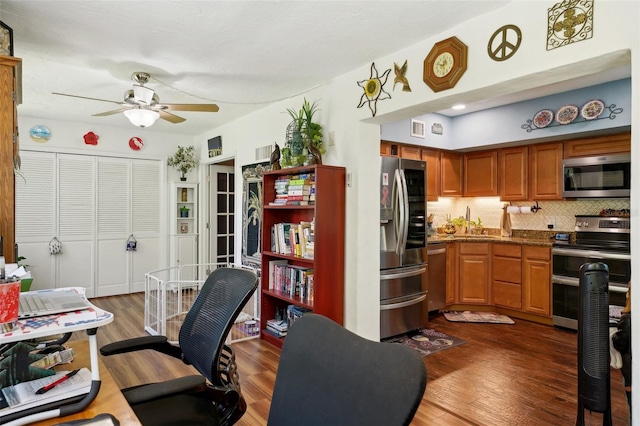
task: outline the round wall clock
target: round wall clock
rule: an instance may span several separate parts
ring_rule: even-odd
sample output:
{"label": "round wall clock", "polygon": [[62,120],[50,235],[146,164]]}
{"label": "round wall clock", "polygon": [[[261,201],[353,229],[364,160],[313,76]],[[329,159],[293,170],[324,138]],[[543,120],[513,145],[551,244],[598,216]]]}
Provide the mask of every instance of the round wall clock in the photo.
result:
{"label": "round wall clock", "polygon": [[437,92],[454,87],[467,69],[467,46],[455,37],[451,37],[435,44],[427,56],[424,61],[423,80],[434,92]]}

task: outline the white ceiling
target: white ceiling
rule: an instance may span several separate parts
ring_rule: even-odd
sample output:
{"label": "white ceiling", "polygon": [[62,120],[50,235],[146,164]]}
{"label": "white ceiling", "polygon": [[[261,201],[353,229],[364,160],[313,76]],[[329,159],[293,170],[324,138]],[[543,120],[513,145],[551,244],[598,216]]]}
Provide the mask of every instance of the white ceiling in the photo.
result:
{"label": "white ceiling", "polygon": [[132,88],[131,73],[139,71],[151,72],[152,79],[148,85],[159,95],[161,103],[217,103],[221,109],[218,113],[178,112],[187,122],[175,125],[159,119],[152,130],[195,135],[229,122],[273,101],[294,96],[383,56],[445,31],[461,22],[496,9],[506,4],[508,0],[435,1],[153,1],[51,1],[0,0],[0,20],[14,29],[14,55],[23,59],[22,76],[23,102],[18,108],[19,114],[45,119],[56,119],[125,127],[132,126],[122,114],[103,117],[90,117],[94,114],[116,109],[115,104],[51,95],[57,92],[121,102],[125,91]]}

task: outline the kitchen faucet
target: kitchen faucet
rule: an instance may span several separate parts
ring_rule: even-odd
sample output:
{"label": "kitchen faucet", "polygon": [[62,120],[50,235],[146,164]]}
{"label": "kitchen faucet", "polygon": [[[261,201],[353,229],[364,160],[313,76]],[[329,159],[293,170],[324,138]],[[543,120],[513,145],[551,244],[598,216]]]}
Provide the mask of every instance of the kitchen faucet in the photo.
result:
{"label": "kitchen faucet", "polygon": [[467,224],[467,234],[471,234],[471,227],[470,223],[471,219],[470,208],[468,205],[466,208],[466,219],[465,217]]}

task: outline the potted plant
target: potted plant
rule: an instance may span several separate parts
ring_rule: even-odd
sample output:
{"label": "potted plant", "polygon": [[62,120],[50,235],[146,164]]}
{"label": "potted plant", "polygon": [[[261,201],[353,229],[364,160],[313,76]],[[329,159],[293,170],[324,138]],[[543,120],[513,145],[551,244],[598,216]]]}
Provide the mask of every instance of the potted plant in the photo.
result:
{"label": "potted plant", "polygon": [[283,167],[309,164],[322,164],[321,156],[326,152],[323,141],[322,130],[322,126],[313,121],[314,115],[319,109],[316,102],[310,103],[305,98],[302,106],[299,110],[291,109],[286,109],[293,121],[287,126],[286,144],[281,153]]}
{"label": "potted plant", "polygon": [[190,209],[185,206],[183,206],[179,209],[180,211],[180,217],[184,218],[188,218],[189,216],[189,211]]}
{"label": "potted plant", "polygon": [[195,147],[193,146],[185,147],[179,146],[178,149],[174,155],[168,159],[167,164],[173,167],[177,170],[181,172],[180,181],[186,181],[185,174],[196,167],[198,165],[198,161],[195,155]]}

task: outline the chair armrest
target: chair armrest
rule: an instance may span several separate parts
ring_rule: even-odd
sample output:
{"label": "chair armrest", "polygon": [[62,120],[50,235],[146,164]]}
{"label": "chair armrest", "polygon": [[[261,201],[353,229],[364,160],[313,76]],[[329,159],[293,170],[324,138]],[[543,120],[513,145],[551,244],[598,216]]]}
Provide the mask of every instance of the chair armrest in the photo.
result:
{"label": "chair armrest", "polygon": [[103,356],[107,356],[131,352],[148,349],[163,353],[182,360],[182,352],[180,348],[169,343],[166,336],[142,336],[111,343],[101,347],[100,352]]}
{"label": "chair armrest", "polygon": [[206,388],[206,379],[202,376],[187,376],[167,381],[143,385],[123,390],[123,394],[131,406],[156,399],[170,396],[176,394],[186,393],[190,391],[197,392],[203,392]]}

